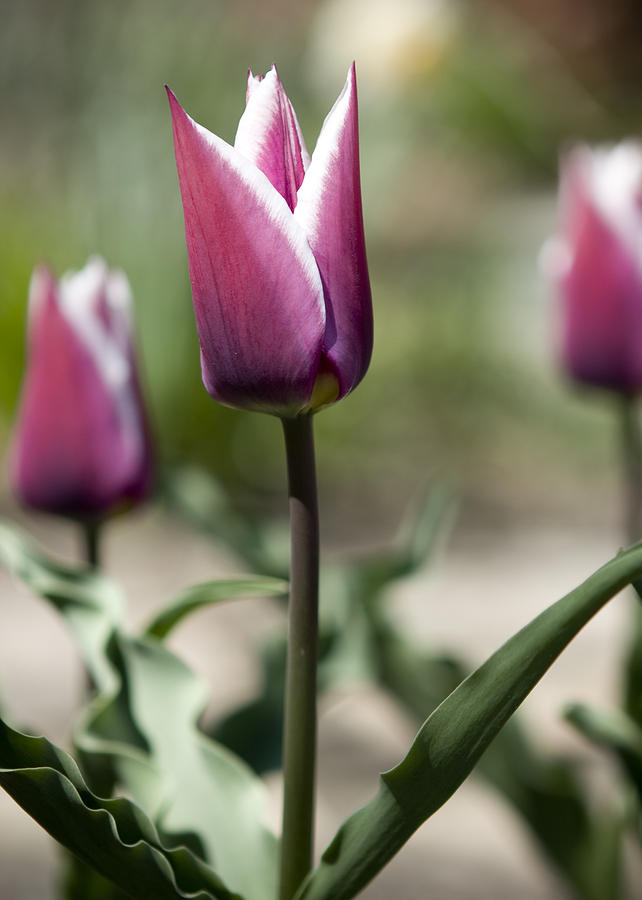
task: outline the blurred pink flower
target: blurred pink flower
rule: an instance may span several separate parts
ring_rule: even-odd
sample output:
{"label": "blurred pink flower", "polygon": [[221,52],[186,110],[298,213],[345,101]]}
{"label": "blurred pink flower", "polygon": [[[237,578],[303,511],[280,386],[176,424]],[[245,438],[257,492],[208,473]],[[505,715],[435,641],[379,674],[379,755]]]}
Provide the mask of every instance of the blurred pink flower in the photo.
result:
{"label": "blurred pink flower", "polygon": [[560,235],[547,250],[545,256],[561,297],[562,321],[561,357],[565,369],[577,381],[632,395],[642,388],[642,146],[630,141],[613,147],[592,149],[582,145],[574,149],[562,161],[560,194],[561,214]]}
{"label": "blurred pink flower", "polygon": [[120,505],[142,500],[149,488],[151,476],[151,447],[133,351],[130,287],[122,271],[110,271],[100,258],[92,258],[80,272],[65,274],[58,283],[47,267],[36,267],[30,284],[28,326],[28,358],[12,452],[10,477],[14,491],[25,504],[36,509],[77,518],[101,518]]}
{"label": "blurred pink flower", "polygon": [[343,90],[324,123],[312,159],[308,155],[295,114],[274,67],[263,77],[249,74],[245,110],[238,127],[234,148],[193,121],[168,89],[173,124],[175,149],[183,206],[192,291],[200,343],[203,380],[210,395],[226,405],[290,416],[335,402],[355,388],[367,370],[372,350],[372,308],[364,239],[360,185],[356,83],[353,65]]}

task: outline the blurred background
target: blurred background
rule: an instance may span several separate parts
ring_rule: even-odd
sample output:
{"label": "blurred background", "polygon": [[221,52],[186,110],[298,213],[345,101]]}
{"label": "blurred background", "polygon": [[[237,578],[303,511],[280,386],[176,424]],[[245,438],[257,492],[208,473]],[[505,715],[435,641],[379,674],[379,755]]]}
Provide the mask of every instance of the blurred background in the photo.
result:
{"label": "blurred background", "polygon": [[[317,418],[323,533],[329,554],[384,544],[392,538],[408,504],[429,480],[450,484],[459,499],[458,531],[431,590],[450,597],[451,619],[442,608],[427,625],[411,586],[399,600],[400,612],[416,627],[479,658],[536,611],[607,558],[620,542],[615,418],[610,397],[583,393],[563,380],[556,362],[556,301],[537,263],[541,247],[556,228],[556,181],[559,149],[577,140],[606,143],[641,132],[642,8],[633,0],[324,0],[234,0],[137,0],[94,3],[81,0],[0,0],[0,134],[0,458],[5,459],[24,361],[24,325],[28,282],[35,262],[46,261],[59,273],[80,266],[96,251],[127,273],[133,288],[145,382],[158,444],[161,474],[183,464],[204,464],[224,483],[239,508],[268,515],[285,513],[281,431],[273,418],[228,410],[215,405],[202,388],[189,285],[182,215],[164,84],[169,84],[191,116],[231,143],[243,108],[247,67],[261,73],[274,62],[296,109],[310,151],[354,57],[359,81],[362,177],[366,234],[375,309],[375,349],[370,372],[355,394]],[[211,552],[190,542],[178,526],[157,517],[141,538],[134,525],[114,523],[109,561],[115,573],[139,594],[159,588],[150,575],[132,574],[137,562],[167,553],[166,584],[176,589],[211,573]],[[614,617],[568,666],[568,682],[553,691],[556,704],[586,681],[586,668],[596,664],[598,697],[609,696],[608,660],[621,625]],[[38,605],[24,599],[13,637],[4,629],[2,672],[6,692],[38,662],[21,656],[15,634],[29,630]],[[74,694],[72,670],[55,701],[33,705],[34,720],[64,735]],[[552,897],[553,888],[528,856],[543,894],[502,878],[474,896],[500,897],[498,884],[508,884],[507,896]],[[57,551],[73,556],[72,539],[31,518],[30,525]],[[456,604],[475,595],[497,601],[495,623]],[[510,576],[526,578],[516,605],[499,553],[511,555]],[[26,521],[9,496],[2,471],[1,511]],[[32,893],[5,893],[6,898],[43,897],[42,885]],[[440,896],[474,897],[443,887]],[[31,693],[38,696],[38,676],[32,675]],[[389,765],[401,751],[394,741]]]}
{"label": "blurred background", "polygon": [[274,60],[297,110],[310,149],[355,57],[361,101],[361,149],[366,230],[375,306],[376,344],[371,370],[356,394],[317,421],[325,517],[354,534],[359,523],[386,535],[418,483],[430,476],[453,482],[471,509],[505,515],[605,516],[601,485],[612,448],[608,404],[574,395],[556,373],[554,301],[537,265],[540,246],[556,225],[555,184],[559,148],[577,139],[609,142],[638,130],[641,14],[633,0],[556,2],[420,0],[356,0],[239,2],[143,0],[105,4],[75,1],[4,3],[0,40],[1,123],[0,174],[0,442],[6,439],[19,391],[27,285],[35,261],[48,261],[58,273],[81,266],[96,251],[127,272],[133,287],[148,391],[163,464],[192,460],[206,464],[244,500],[280,498],[283,475],[279,430],[270,418],[233,413],[213,405],[201,386],[179,195],[164,86],[168,82],[192,116],[231,142],[243,107],[246,70],[265,71]]}

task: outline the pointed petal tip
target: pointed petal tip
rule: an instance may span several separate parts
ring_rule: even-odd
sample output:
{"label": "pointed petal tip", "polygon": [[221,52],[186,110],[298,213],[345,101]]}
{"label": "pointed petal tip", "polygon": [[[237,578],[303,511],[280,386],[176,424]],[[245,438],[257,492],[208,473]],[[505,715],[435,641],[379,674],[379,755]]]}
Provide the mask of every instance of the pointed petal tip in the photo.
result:
{"label": "pointed petal tip", "polygon": [[356,93],[356,64],[354,60],[353,60],[348,70],[346,81],[346,86],[348,86],[352,93]]}
{"label": "pointed petal tip", "polygon": [[180,114],[187,117],[187,114],[181,105],[176,96],[172,90],[168,85],[165,85],[165,89],[167,94],[171,112],[173,118],[175,113]]}
{"label": "pointed petal tip", "polygon": [[35,266],[32,273],[30,281],[30,293],[43,289],[48,289],[56,286],[57,280],[51,267],[43,261],[39,261]]}
{"label": "pointed petal tip", "polygon": [[28,291],[28,315],[30,322],[49,298],[56,298],[57,294],[57,280],[51,267],[44,262],[38,262],[35,266],[30,279]]}
{"label": "pointed petal tip", "polygon": [[177,130],[184,131],[187,126],[197,127],[195,122],[182,106],[176,96],[170,88],[166,87],[169,104],[173,130],[176,140]]}

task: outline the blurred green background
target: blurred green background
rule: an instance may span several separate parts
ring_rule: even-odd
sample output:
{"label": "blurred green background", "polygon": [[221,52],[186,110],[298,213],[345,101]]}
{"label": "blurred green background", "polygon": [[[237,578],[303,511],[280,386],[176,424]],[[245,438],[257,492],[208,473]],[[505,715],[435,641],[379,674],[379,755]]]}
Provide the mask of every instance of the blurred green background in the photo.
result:
{"label": "blurred green background", "polygon": [[272,418],[230,411],[213,404],[201,385],[182,220],[164,83],[169,83],[191,116],[231,142],[243,107],[246,70],[265,71],[274,60],[297,110],[310,150],[325,114],[341,89],[350,60],[356,58],[361,104],[361,152],[366,231],[375,306],[375,349],[371,371],[354,395],[317,418],[325,521],[353,536],[360,525],[387,534],[420,484],[430,477],[454,483],[470,516],[615,517],[609,461],[616,441],[608,398],[586,398],[563,382],[555,364],[555,301],[537,266],[541,244],[556,229],[555,188],[559,148],[575,140],[608,141],[639,132],[642,14],[634,0],[459,2],[428,0],[268,0],[181,0],[119,0],[97,3],[80,0],[3,0],[0,36],[0,349],[0,449],[4,452],[19,391],[27,286],[34,263],[47,260],[58,272],[79,267],[96,251],[128,273],[134,291],[144,372],[162,464],[201,461],[223,479],[241,503],[280,504],[283,470],[279,428]]}

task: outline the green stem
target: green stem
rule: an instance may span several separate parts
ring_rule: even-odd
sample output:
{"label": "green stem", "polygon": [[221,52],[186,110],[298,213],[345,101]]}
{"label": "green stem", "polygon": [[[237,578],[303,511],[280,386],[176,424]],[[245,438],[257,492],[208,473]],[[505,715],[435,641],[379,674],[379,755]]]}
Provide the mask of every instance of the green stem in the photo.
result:
{"label": "green stem", "polygon": [[286,674],[283,761],[284,781],[280,900],[290,900],[312,866],[314,834],[316,732],[316,680],[318,640],[319,529],[312,416],[305,415],[283,421],[288,471],[291,544],[288,653]]}
{"label": "green stem", "polygon": [[[621,419],[624,522],[626,542],[630,544],[642,539],[642,440],[635,398],[626,396],[621,399]],[[628,649],[625,660],[623,698],[624,706],[627,712],[638,724],[642,724],[642,608],[638,602],[633,612]],[[637,580],[631,584],[642,601],[642,580]]]}
{"label": "green stem", "polygon": [[100,544],[101,526],[102,523],[96,520],[85,520],[81,524],[83,543],[83,551],[84,559],[88,566],[93,569],[98,569],[101,564]]}
{"label": "green stem", "polygon": [[622,433],[622,452],[625,528],[625,534],[628,545],[642,539],[642,441],[636,407],[635,399],[625,395],[622,399],[621,413]]}

